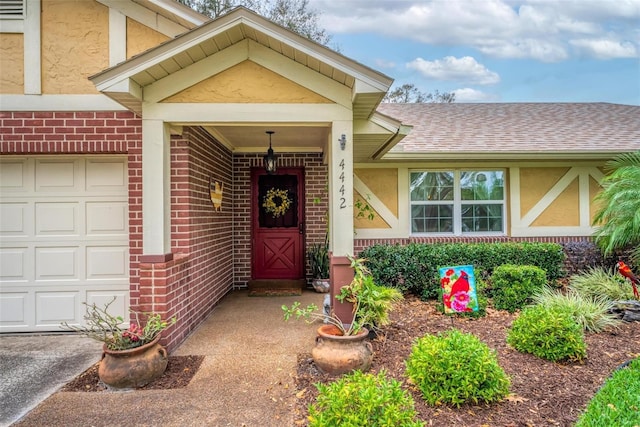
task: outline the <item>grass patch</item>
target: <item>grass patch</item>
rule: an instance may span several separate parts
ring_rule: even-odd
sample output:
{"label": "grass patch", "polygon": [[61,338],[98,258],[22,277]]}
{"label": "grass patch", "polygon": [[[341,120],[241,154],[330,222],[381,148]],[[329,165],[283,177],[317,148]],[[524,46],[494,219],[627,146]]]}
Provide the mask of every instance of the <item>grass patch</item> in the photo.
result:
{"label": "grass patch", "polygon": [[640,426],[640,358],[636,358],[629,365],[614,372],[604,385],[596,394],[587,406],[586,410],[577,422],[576,427],[599,427],[622,426]]}

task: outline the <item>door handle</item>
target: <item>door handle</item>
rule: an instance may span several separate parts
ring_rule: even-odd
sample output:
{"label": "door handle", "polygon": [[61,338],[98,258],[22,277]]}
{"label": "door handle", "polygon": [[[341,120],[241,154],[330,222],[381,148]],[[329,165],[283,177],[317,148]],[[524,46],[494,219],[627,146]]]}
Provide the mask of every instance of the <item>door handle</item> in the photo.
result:
{"label": "door handle", "polygon": [[304,222],[300,222],[299,225],[299,234],[304,234]]}

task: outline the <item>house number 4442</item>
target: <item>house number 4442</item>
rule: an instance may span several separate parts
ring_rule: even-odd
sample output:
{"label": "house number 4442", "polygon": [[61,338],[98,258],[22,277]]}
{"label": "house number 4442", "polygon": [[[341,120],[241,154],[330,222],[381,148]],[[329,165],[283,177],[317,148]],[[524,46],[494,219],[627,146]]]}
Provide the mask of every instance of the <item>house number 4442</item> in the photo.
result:
{"label": "house number 4442", "polygon": [[345,176],[344,168],[345,170],[345,163],[344,159],[342,159],[339,164],[339,168],[338,170],[340,174],[339,175],[340,187],[338,192],[340,193],[339,204],[339,208],[341,209],[345,209],[346,207],[345,188],[344,186]]}

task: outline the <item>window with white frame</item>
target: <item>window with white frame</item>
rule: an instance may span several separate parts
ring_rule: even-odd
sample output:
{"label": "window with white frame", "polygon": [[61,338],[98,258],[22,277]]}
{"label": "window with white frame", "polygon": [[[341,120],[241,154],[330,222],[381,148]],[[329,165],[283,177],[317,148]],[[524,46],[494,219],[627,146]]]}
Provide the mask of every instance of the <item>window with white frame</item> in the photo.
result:
{"label": "window with white frame", "polygon": [[443,170],[441,171],[414,171],[410,173],[411,233],[420,234],[461,235],[470,234],[504,234],[505,226],[505,211],[504,170]]}

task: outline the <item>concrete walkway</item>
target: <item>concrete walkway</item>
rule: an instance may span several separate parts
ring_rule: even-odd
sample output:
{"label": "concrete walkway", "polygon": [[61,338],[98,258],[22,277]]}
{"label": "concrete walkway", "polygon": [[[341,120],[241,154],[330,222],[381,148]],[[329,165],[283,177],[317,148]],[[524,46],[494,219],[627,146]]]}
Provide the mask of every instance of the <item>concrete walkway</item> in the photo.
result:
{"label": "concrete walkway", "polygon": [[[182,389],[114,392],[55,392],[13,425],[20,426],[266,426],[289,426],[293,424],[295,397],[294,376],[298,353],[310,351],[314,344],[316,325],[309,325],[302,321],[283,322],[281,305],[299,301],[304,305],[311,303],[321,306],[324,295],[306,291],[301,297],[248,297],[246,291],[236,291],[226,296],[205,322],[175,351],[172,355],[204,355],[205,359],[198,372],[187,387]],[[99,360],[100,350],[91,363]]]}

